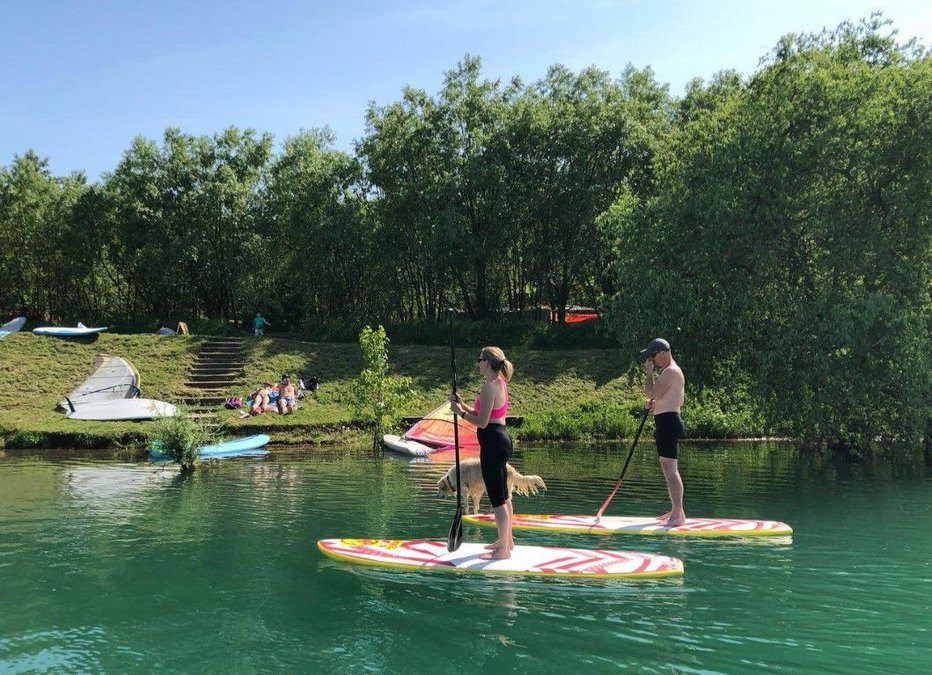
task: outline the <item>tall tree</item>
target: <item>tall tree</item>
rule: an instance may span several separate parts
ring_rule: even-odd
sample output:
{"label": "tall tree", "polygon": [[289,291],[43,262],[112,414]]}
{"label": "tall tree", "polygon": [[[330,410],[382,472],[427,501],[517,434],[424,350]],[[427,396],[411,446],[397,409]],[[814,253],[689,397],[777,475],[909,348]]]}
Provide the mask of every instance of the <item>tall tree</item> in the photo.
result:
{"label": "tall tree", "polygon": [[18,308],[39,318],[62,319],[76,319],[71,303],[82,280],[81,275],[71,275],[75,252],[71,250],[72,232],[71,208],[87,188],[83,173],[64,178],[52,177],[47,161],[30,151],[14,158],[11,168],[0,169],[0,273],[6,281],[0,288],[0,306],[9,309]]}
{"label": "tall tree", "polygon": [[787,36],[760,70],[740,91],[726,82],[706,92],[695,92],[664,156],[660,193],[637,217],[618,223],[622,250],[631,252],[619,262],[619,285],[629,288],[613,320],[620,334],[644,338],[661,332],[672,336],[700,381],[717,382],[722,373],[715,364],[729,363],[746,371],[770,418],[800,437],[847,446],[866,446],[875,436],[916,441],[929,418],[932,309],[929,280],[932,262],[932,224],[925,204],[932,188],[931,58],[922,47],[897,44],[881,19],[874,18],[857,26],[847,24],[821,35]]}
{"label": "tall tree", "polygon": [[265,208],[265,230],[272,258],[268,264],[274,283],[268,286],[263,306],[279,306],[280,319],[296,325],[306,318],[361,318],[381,310],[372,248],[373,224],[368,216],[359,163],[345,153],[331,149],[334,138],[330,130],[311,130],[287,139],[282,152],[271,164],[268,182],[263,193]]}
{"label": "tall tree", "polygon": [[527,90],[518,103],[509,141],[517,167],[513,173],[520,178],[528,221],[522,224],[525,231],[531,233],[537,271],[533,278],[544,287],[544,295],[563,322],[570,295],[589,284],[595,289],[605,283],[590,284],[604,269],[598,217],[626,190],[646,196],[653,187],[652,158],[669,122],[670,100],[665,88],[656,83],[650,70],[639,71],[629,66],[619,80],[614,82],[606,72],[591,68],[575,74],[563,66],[551,66],[546,77]]}
{"label": "tall tree", "polygon": [[[510,225],[505,216],[511,194],[503,168],[501,131],[517,85],[502,88],[498,81],[482,80],[480,59],[467,56],[455,69],[447,73],[441,93],[433,99],[420,90],[406,89],[403,101],[383,108],[371,107],[368,114],[368,135],[359,146],[372,183],[380,196],[383,221],[398,252],[403,277],[416,285],[414,316],[439,316],[448,282],[472,317],[487,317],[499,311],[506,278],[496,261],[509,248]],[[413,270],[408,261],[417,261]]]}

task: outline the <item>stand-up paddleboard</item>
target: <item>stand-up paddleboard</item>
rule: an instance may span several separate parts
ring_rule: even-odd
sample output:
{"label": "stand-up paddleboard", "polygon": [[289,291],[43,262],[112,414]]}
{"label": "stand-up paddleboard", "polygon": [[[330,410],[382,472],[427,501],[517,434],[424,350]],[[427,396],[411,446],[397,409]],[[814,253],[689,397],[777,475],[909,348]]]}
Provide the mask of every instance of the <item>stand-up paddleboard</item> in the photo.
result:
{"label": "stand-up paddleboard", "polygon": [[7,334],[20,331],[27,321],[26,317],[18,317],[0,326],[0,339],[3,339]]}
{"label": "stand-up paddleboard", "polygon": [[[666,527],[660,519],[649,517],[626,517],[604,516],[597,521],[595,516],[543,514],[515,514],[511,523],[514,529],[532,530],[557,533],[601,534],[608,535],[620,534],[717,537],[734,536],[789,536],[794,532],[789,525],[777,521],[710,518],[687,518],[685,524],[677,527]],[[489,514],[464,515],[463,520],[471,524],[495,527],[494,515]]]}
{"label": "stand-up paddleboard", "polygon": [[109,327],[87,327],[80,325],[77,327],[40,327],[33,329],[33,333],[37,335],[41,335],[59,337],[78,337],[87,336],[104,332]]}
{"label": "stand-up paddleboard", "polygon": [[516,546],[510,558],[505,560],[483,560],[480,556],[488,552],[482,543],[464,543],[454,552],[447,552],[447,542],[435,540],[326,539],[317,542],[322,553],[334,559],[355,564],[407,570],[546,576],[568,578],[589,577],[642,579],[683,575],[683,562],[676,558],[646,553],[555,547]]}
{"label": "stand-up paddleboard", "polygon": [[[269,451],[259,449],[271,442],[270,436],[263,434],[259,434],[211,445],[206,445],[198,448],[198,455],[200,459],[221,458],[240,456],[262,456],[270,453]],[[161,451],[155,442],[149,452],[150,459],[154,461],[164,461],[170,459],[169,455]]]}
{"label": "stand-up paddleboard", "polygon": [[67,417],[71,419],[84,420],[98,420],[105,421],[150,419],[158,417],[169,417],[177,414],[177,408],[173,405],[164,401],[138,398],[140,399],[124,399],[102,402],[75,405],[75,410],[67,412]]}

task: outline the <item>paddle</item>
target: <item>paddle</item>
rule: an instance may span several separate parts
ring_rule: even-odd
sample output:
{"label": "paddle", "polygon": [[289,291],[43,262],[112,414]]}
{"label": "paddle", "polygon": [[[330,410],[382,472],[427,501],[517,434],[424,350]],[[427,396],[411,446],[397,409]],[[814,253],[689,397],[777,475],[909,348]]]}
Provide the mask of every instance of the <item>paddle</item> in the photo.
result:
{"label": "paddle", "polygon": [[595,518],[597,524],[601,517],[621,485],[640,435],[646,420],[649,413],[649,409],[645,407],[641,416],[641,420],[619,478],[613,489],[597,513]]}
{"label": "paddle", "polygon": [[[453,414],[454,446],[455,450],[456,482],[456,493],[457,503],[455,512],[448,536],[447,547],[448,552],[452,552],[458,549],[462,542],[462,514],[463,510],[462,499],[458,430],[458,417],[454,409]],[[452,392],[455,399],[457,393],[457,379],[455,353],[454,331],[453,327],[454,309],[448,308],[450,331],[450,340],[452,387]]]}

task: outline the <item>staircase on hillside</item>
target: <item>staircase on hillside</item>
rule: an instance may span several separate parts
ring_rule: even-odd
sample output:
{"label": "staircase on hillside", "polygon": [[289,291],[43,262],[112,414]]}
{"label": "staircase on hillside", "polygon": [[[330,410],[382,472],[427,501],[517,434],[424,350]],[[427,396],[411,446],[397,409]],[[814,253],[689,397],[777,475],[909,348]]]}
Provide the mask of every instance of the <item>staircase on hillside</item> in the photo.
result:
{"label": "staircase on hillside", "polygon": [[214,337],[208,339],[203,345],[190,369],[186,385],[187,389],[197,391],[196,395],[187,397],[181,400],[192,409],[192,416],[203,419],[208,427],[215,428],[220,426],[218,411],[228,395],[232,394],[243,385],[243,372],[245,365],[245,343],[242,338],[230,337]]}

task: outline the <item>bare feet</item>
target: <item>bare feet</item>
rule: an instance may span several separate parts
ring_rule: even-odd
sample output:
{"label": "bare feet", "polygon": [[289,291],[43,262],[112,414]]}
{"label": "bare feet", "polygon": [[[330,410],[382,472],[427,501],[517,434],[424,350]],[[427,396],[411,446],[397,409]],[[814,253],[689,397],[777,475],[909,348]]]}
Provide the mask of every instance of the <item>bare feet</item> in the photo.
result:
{"label": "bare feet", "polygon": [[669,519],[672,514],[672,511],[668,511],[662,515],[656,517],[656,520],[661,521],[665,521]]}
{"label": "bare feet", "polygon": [[665,527],[679,527],[685,524],[686,521],[685,514],[679,514],[676,516],[671,516],[664,522]]}
{"label": "bare feet", "polygon": [[[501,547],[499,541],[496,541],[492,543],[485,546],[484,548],[488,550],[496,550]],[[514,544],[513,542],[508,546],[509,550],[514,549]]]}
{"label": "bare feet", "polygon": [[500,560],[509,559],[511,555],[510,551],[503,551],[499,548],[491,551],[480,556],[480,559],[485,560]]}

